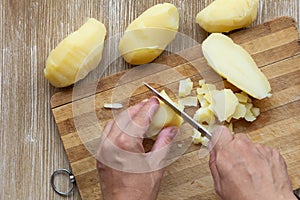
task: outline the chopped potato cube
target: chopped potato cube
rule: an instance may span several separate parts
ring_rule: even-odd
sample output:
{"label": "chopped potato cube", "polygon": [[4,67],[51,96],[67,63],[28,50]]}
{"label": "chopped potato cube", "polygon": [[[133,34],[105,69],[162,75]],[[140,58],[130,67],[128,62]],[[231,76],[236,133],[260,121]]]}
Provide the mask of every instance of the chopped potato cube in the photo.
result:
{"label": "chopped potato cube", "polygon": [[247,94],[243,93],[235,93],[235,94],[237,97],[240,103],[247,103],[248,102],[248,98],[249,98]]}
{"label": "chopped potato cube", "polygon": [[238,119],[243,118],[246,114],[246,110],[247,110],[245,105],[240,103],[236,106],[236,109],[232,116],[234,119]]}
{"label": "chopped potato cube", "polygon": [[179,95],[180,97],[184,97],[191,94],[192,89],[193,87],[193,83],[190,78],[186,78],[188,79],[180,80],[179,85]]}
{"label": "chopped potato cube", "polygon": [[196,107],[198,103],[197,98],[198,97],[187,96],[189,97],[186,97],[179,99],[178,103],[183,106],[192,106]]}
{"label": "chopped potato cube", "polygon": [[227,89],[223,89],[225,90],[217,91],[217,90],[212,93],[212,98],[211,107],[218,118],[220,122],[224,121],[229,117],[233,115],[235,111],[237,106],[239,103],[237,98],[232,91],[233,90]]}
{"label": "chopped potato cube", "polygon": [[255,107],[253,107],[249,110],[251,110],[252,114],[256,117],[260,115],[260,109]]}
{"label": "chopped potato cube", "polygon": [[194,118],[197,122],[202,123],[206,122],[208,124],[214,124],[215,122],[215,117],[213,112],[207,107],[203,107],[199,108],[196,112],[195,111]]}

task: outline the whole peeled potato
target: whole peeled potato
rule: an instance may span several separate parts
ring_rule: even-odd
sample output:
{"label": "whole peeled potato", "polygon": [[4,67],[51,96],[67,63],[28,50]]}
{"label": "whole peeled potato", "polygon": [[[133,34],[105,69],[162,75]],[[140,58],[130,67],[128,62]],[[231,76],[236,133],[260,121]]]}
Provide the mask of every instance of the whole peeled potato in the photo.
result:
{"label": "whole peeled potato", "polygon": [[241,28],[249,26],[257,17],[258,4],[258,0],[215,0],[208,6],[197,14],[196,18],[196,22],[205,30],[212,33],[215,32],[228,32],[232,30]]}
{"label": "whole peeled potato", "polygon": [[144,12],[129,25],[126,30],[123,36],[120,40],[119,47],[119,51],[123,58],[129,63],[135,65],[143,64],[148,63],[152,61],[160,55],[166,47],[175,37],[178,30],[179,16],[177,8],[173,4],[167,3],[162,4],[158,4],[148,9]]}

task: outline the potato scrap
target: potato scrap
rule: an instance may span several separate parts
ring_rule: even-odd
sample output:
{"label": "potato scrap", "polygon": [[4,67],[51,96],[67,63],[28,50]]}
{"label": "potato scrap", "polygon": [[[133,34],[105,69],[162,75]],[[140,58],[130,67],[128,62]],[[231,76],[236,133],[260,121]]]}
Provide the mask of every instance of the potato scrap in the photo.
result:
{"label": "potato scrap", "polygon": [[184,97],[190,95],[193,87],[193,83],[190,78],[186,78],[188,79],[180,80],[179,85],[179,95],[180,97]]}

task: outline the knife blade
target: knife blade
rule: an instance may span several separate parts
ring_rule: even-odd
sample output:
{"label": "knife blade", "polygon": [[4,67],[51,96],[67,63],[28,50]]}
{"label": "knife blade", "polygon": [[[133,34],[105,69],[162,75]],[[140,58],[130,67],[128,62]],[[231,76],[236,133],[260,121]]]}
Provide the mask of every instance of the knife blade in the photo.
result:
{"label": "knife blade", "polygon": [[148,84],[144,82],[142,83],[151,91],[161,100],[166,104],[179,115],[183,118],[183,120],[189,123],[190,125],[201,133],[201,136],[205,136],[209,139],[211,139],[211,133],[204,127],[197,122],[185,112],[181,110],[172,102],[167,99],[163,96],[156,90]]}

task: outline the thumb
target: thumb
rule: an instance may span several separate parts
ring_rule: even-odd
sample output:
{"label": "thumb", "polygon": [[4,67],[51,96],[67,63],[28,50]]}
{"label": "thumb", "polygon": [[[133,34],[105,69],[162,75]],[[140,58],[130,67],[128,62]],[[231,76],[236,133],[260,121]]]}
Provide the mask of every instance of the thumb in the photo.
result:
{"label": "thumb", "polygon": [[156,140],[156,141],[153,146],[151,151],[153,152],[165,147],[169,145],[178,132],[178,127],[166,127],[168,128],[164,128],[159,134]]}

